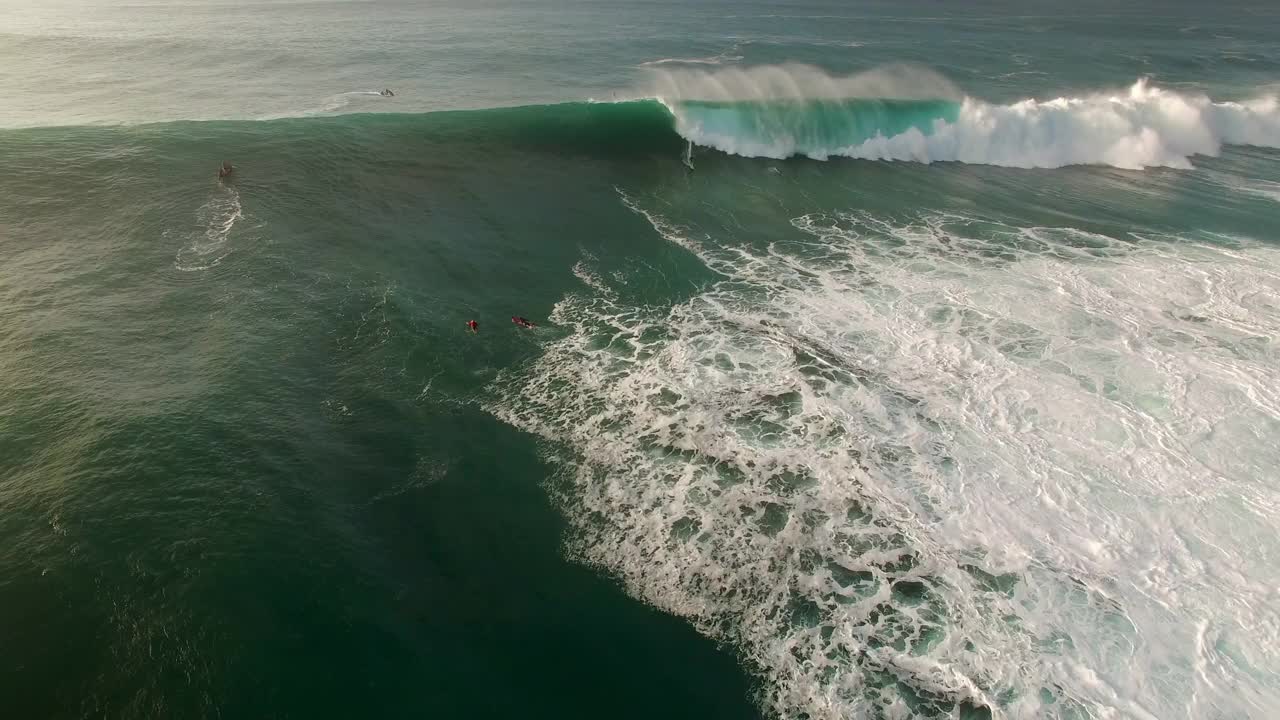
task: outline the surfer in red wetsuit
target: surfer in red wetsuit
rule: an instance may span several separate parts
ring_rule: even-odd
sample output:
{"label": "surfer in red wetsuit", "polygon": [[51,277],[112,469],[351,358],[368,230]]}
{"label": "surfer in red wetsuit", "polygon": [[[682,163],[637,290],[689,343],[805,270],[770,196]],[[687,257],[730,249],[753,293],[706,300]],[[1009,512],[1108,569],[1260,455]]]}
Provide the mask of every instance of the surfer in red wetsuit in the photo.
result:
{"label": "surfer in red wetsuit", "polygon": [[477,321],[473,320],[469,320],[466,324],[471,333],[478,333],[478,325]]}
{"label": "surfer in red wetsuit", "polygon": [[527,328],[533,328],[537,326],[534,323],[523,317],[519,316],[513,316],[511,319],[513,323],[521,326]]}

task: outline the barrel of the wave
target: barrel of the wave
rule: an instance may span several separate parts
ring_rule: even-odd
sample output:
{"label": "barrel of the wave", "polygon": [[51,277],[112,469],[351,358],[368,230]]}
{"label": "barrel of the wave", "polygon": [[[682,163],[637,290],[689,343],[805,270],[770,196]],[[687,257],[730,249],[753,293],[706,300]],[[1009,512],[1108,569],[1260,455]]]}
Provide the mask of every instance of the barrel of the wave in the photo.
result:
{"label": "barrel of the wave", "polygon": [[926,99],[856,97],[846,98],[795,98],[756,100],[683,98],[663,101],[675,119],[677,133],[694,144],[742,156],[782,159],[797,156],[823,160],[833,157],[922,162],[956,162],[1030,168],[1054,168],[1072,165],[1102,165],[1135,170],[1150,167],[1192,168],[1195,156],[1216,156],[1228,144],[1280,148],[1280,101],[1265,92],[1243,101],[1215,101],[1205,95],[1159,87],[1144,79],[1123,90],[1045,99],[1032,97],[1010,103],[985,102],[977,97]]}
{"label": "barrel of the wave", "polygon": [[912,131],[922,135],[930,133],[937,123],[953,123],[959,115],[960,104],[949,100],[850,99],[782,100],[731,102],[692,100],[667,103],[676,120],[677,131],[690,142],[735,155],[781,159],[800,156],[823,160],[842,155],[874,138],[894,137]]}

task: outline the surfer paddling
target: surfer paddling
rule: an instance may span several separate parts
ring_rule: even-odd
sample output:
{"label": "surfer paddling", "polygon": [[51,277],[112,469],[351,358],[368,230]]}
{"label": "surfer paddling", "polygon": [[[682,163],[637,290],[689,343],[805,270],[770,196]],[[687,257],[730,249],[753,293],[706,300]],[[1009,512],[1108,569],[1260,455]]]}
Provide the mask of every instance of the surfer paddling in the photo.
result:
{"label": "surfer paddling", "polygon": [[536,327],[536,324],[523,317],[519,316],[513,316],[511,319],[513,323],[525,328],[532,328]]}
{"label": "surfer paddling", "polygon": [[230,176],[234,170],[234,166],[228,161],[224,160],[217,173],[217,178],[225,178]]}

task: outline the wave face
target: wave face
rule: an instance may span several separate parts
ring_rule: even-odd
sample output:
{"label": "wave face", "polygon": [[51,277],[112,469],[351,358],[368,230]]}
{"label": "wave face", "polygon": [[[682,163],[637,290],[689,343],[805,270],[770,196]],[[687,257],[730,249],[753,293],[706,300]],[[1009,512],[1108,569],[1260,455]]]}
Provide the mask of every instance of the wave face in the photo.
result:
{"label": "wave face", "polygon": [[918,162],[957,162],[1027,168],[1053,168],[1071,165],[1107,165],[1130,170],[1156,166],[1188,168],[1194,155],[1216,155],[1226,144],[1280,147],[1280,102],[1272,95],[1245,102],[1213,102],[1207,96],[1174,92],[1140,80],[1124,91],[1044,100],[1028,99],[1002,106],[958,95],[954,87],[932,72],[898,67],[845,78],[831,77],[814,68],[791,66],[719,71],[677,70],[659,73],[651,88],[676,117],[677,132],[694,144],[749,157],[835,157]]}
{"label": "wave face", "polygon": [[954,102],[937,100],[869,100],[771,101],[743,103],[688,101],[671,106],[679,134],[695,144],[734,154],[755,157],[784,158],[798,155],[824,160],[833,155],[842,155],[841,148],[870,143],[887,136],[928,133],[939,122],[955,122],[962,106]]}

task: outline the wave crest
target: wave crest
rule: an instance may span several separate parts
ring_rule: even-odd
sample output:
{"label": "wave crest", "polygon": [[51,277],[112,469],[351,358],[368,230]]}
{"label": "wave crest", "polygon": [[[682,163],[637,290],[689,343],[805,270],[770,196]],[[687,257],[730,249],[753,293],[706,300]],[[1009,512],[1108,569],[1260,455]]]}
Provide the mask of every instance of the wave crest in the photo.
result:
{"label": "wave crest", "polygon": [[771,66],[743,69],[665,71],[655,74],[654,94],[675,116],[677,133],[694,144],[748,157],[839,157],[931,163],[947,161],[1029,168],[1053,168],[1071,165],[1107,165],[1130,170],[1156,166],[1188,168],[1194,155],[1217,155],[1225,144],[1280,147],[1280,102],[1272,95],[1245,102],[1215,102],[1204,95],[1168,91],[1142,78],[1124,91],[1045,100],[1027,99],[1002,106],[962,95],[940,75],[918,68],[894,67],[842,78],[805,66]]}

